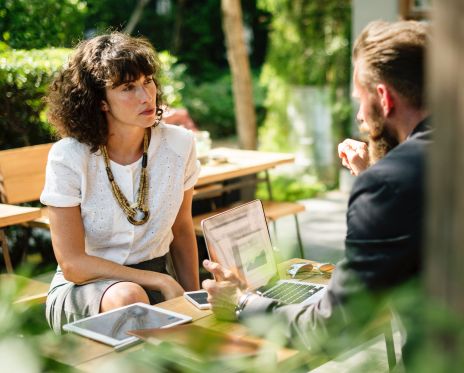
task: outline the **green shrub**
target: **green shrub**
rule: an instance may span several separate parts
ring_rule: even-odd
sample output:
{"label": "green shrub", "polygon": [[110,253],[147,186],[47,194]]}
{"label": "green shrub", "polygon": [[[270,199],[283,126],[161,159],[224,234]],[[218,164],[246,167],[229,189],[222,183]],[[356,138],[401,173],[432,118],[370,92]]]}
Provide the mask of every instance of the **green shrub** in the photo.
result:
{"label": "green shrub", "polygon": [[69,49],[43,49],[41,50],[7,50],[0,53],[0,105],[3,109],[3,114],[0,118],[0,149],[10,148],[37,144],[51,141],[52,137],[51,130],[45,119],[44,110],[45,105],[42,99],[52,78],[65,62],[69,53]]}
{"label": "green shrub", "polygon": [[290,134],[292,129],[288,119],[287,110],[290,88],[294,86],[306,85],[319,86],[329,86],[331,91],[331,104],[333,124],[333,130],[337,137],[345,135],[349,131],[351,114],[349,95],[351,22],[351,2],[347,0],[331,0],[321,1],[303,0],[299,1],[267,0],[259,0],[259,6],[272,14],[268,51],[262,71],[261,81],[269,87],[265,105],[268,110],[264,126],[260,131],[260,148],[264,150],[275,150],[288,151],[293,150],[296,144],[292,144]]}
{"label": "green shrub", "polygon": [[185,85],[183,78],[186,67],[182,64],[177,64],[177,58],[166,51],[163,51],[158,53],[162,69],[160,79],[161,87],[162,85],[166,104],[171,107],[183,107],[183,100],[181,92],[184,89]]}
{"label": "green shrub", "polygon": [[259,129],[259,149],[265,151],[284,151],[289,152],[294,150],[295,144],[289,141],[291,128],[288,118],[287,113],[288,98],[290,93],[289,85],[283,79],[276,75],[273,66],[269,64],[265,64],[262,70],[260,83],[268,87],[268,94],[264,101],[264,106],[268,109],[263,124]]}
{"label": "green shrub", "polygon": [[[0,149],[12,148],[49,142],[54,139],[53,130],[46,120],[45,109],[43,98],[53,77],[62,67],[71,53],[71,49],[12,50],[5,48],[0,53],[0,105],[2,112],[0,119]],[[162,65],[162,74],[161,79],[166,95],[166,100],[169,105],[176,106],[182,106],[182,97],[180,93],[183,85],[180,77],[184,69],[182,65],[175,65],[176,59],[167,52],[160,52],[160,58]]]}
{"label": "green shrub", "polygon": [[82,37],[84,30],[85,15],[87,11],[87,0],[0,0],[0,42],[4,42],[14,49],[36,49],[48,47],[70,47],[78,38]]}
{"label": "green shrub", "polygon": [[[196,84],[193,79],[187,76],[185,78],[185,87],[182,93],[184,103],[193,119],[201,130],[208,130],[213,138],[222,138],[236,135],[236,128],[231,76],[230,73],[224,73],[221,77],[215,80]],[[259,85],[258,81],[257,74],[253,74],[253,93],[258,125],[263,122],[265,114],[264,103],[265,91],[263,86]]]}
{"label": "green shrub", "polygon": [[235,134],[235,125],[233,101],[230,74],[225,74],[217,80],[195,84],[192,78],[186,77],[186,83],[183,93],[184,103],[192,118],[201,130],[208,130],[213,138],[226,137]]}
{"label": "green shrub", "polygon": [[[272,187],[272,199],[278,201],[293,202],[299,200],[313,198],[322,193],[327,191],[326,186],[320,182],[316,181],[315,178],[307,174],[303,174],[302,173],[289,175],[281,174],[274,176],[270,175]],[[263,199],[269,199],[269,194],[265,183],[259,183],[257,189],[256,194],[256,198]]]}

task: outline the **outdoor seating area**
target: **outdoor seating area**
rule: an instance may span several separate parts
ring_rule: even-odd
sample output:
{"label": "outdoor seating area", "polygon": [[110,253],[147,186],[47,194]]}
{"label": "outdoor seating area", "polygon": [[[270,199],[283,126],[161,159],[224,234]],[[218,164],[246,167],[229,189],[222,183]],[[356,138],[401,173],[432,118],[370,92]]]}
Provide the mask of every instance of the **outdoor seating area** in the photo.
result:
{"label": "outdoor seating area", "polygon": [[40,1],[4,1],[0,16],[0,372],[262,372],[393,372],[460,372],[464,364],[463,246],[461,172],[464,149],[460,144],[464,120],[462,110],[464,74],[461,70],[464,8],[459,0],[326,0],[247,0],[143,0],[116,2],[112,0]]}
{"label": "outdoor seating area", "polygon": [[[247,201],[237,201],[231,205],[216,207],[214,201],[223,194],[248,185],[254,186],[256,182],[264,182],[270,197],[272,197],[272,186],[270,182],[269,172],[280,164],[294,163],[294,156],[289,154],[243,151],[237,149],[219,148],[211,150],[211,159],[220,157],[222,161],[218,163],[212,162],[203,166],[195,191],[194,198],[206,199],[210,198],[211,212],[193,216],[195,233],[202,238],[201,221],[211,216],[237,206]],[[46,156],[52,144],[46,144],[42,146],[34,146],[0,152],[0,168],[3,178],[6,201],[16,203],[37,201],[44,184]],[[100,344],[78,336],[68,335],[65,342],[73,346],[79,346],[80,353],[71,355],[53,346],[44,346],[43,354],[60,363],[90,372],[106,362],[111,361],[117,356],[110,347],[103,348]],[[1,280],[4,287],[11,283],[20,290],[14,300],[16,304],[44,305],[48,291],[49,283],[15,274],[6,250],[2,250],[8,274],[1,274]],[[45,208],[23,207],[16,205],[0,204],[0,215],[2,227],[21,224],[49,229]],[[262,201],[267,221],[274,224],[282,217],[293,216],[295,220],[295,230],[298,246],[298,257],[304,259],[303,244],[301,240],[297,215],[305,210],[305,205],[301,203],[281,202],[269,200]],[[169,310],[192,316],[195,325],[224,333],[226,329],[215,321],[211,311],[199,311],[184,299],[178,299],[158,304]],[[365,333],[359,344],[384,334],[386,355],[385,360],[391,369],[396,365],[395,347],[393,342],[390,322],[388,316],[384,323],[367,327]],[[323,358],[318,356],[308,361],[305,355],[291,349],[276,349],[273,359],[277,359],[278,366],[284,369],[292,369],[293,364],[319,365],[331,359],[327,356]],[[292,263],[301,262],[300,258],[282,263],[281,268],[286,268]],[[240,178],[249,175],[253,176],[252,180],[243,182]],[[137,345],[125,353],[135,352],[141,348]],[[237,335],[243,338],[244,329],[238,329]],[[265,177],[260,179],[257,175],[264,171]],[[2,245],[8,241],[2,231],[3,238]],[[228,180],[234,180],[233,184],[223,184]],[[25,180],[28,188],[19,181]],[[288,221],[283,229],[288,231]],[[234,327],[231,336],[236,334]],[[320,281],[328,282],[326,277]]]}
{"label": "outdoor seating area", "polygon": [[[268,194],[272,199],[272,187],[269,174],[275,166],[295,162],[292,154],[258,152],[224,148],[213,149],[210,156],[213,162],[204,164],[196,186],[194,198],[210,199],[211,212],[200,214],[193,217],[196,234],[202,238],[201,220],[245,202],[237,201],[231,205],[216,207],[214,201],[226,193],[261,182],[265,183]],[[19,203],[37,201],[43,188],[46,160],[51,144],[20,148],[0,152],[0,169],[2,173],[6,202]],[[114,360],[116,356],[111,347],[104,348],[95,342],[72,335],[66,337],[66,342],[74,346],[78,345],[81,352],[77,355],[63,352],[61,348],[50,346],[44,346],[43,354],[60,363],[86,371],[92,371],[105,362]],[[14,300],[15,304],[44,305],[50,283],[16,274],[4,245],[7,241],[2,229],[2,251],[8,274],[1,274],[2,286],[10,286],[20,289]],[[30,207],[8,204],[0,204],[0,215],[2,228],[18,224],[49,229],[45,208]],[[276,223],[281,217],[294,216],[295,222],[294,230],[298,244],[298,257],[304,258],[303,244],[301,240],[297,215],[305,210],[305,205],[301,203],[281,202],[269,200],[262,202],[268,223]],[[158,305],[173,311],[192,316],[195,325],[225,333],[224,327],[218,325],[210,311],[198,311],[184,299],[175,299]],[[396,362],[395,348],[392,342],[391,326],[387,318],[386,325],[367,327],[363,341],[384,334],[387,362],[392,369]],[[277,359],[278,365],[286,369],[294,364],[321,364],[329,359],[318,357],[313,361],[291,349],[277,349],[273,358]],[[281,265],[282,269],[300,260],[294,259]],[[127,353],[139,350],[140,346],[134,346]],[[241,181],[241,177],[251,176],[252,180]],[[236,332],[241,338],[245,330],[240,329]],[[215,163],[214,159],[220,157],[221,163]],[[265,177],[258,177],[259,173],[264,173]],[[288,221],[283,229],[287,231]],[[223,183],[231,179],[233,183]],[[327,282],[327,278],[320,281]]]}

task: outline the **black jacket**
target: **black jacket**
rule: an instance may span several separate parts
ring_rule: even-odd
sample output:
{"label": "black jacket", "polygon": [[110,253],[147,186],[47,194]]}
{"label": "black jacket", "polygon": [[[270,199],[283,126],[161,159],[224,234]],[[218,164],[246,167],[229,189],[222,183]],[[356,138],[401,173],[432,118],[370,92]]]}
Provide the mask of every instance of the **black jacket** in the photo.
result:
{"label": "black jacket", "polygon": [[243,319],[265,312],[272,312],[283,321],[285,337],[294,342],[297,340],[307,346],[321,345],[327,342],[324,338],[334,339],[334,334],[338,336],[350,329],[356,333],[367,321],[374,311],[385,298],[385,294],[399,285],[407,282],[417,276],[421,267],[421,241],[424,210],[423,203],[425,175],[425,157],[426,149],[431,140],[431,129],[426,121],[420,123],[406,141],[394,148],[382,159],[359,175],[354,185],[350,196],[347,217],[347,230],[345,258],[337,264],[326,294],[318,304],[309,306],[295,305],[285,306],[267,298],[253,298],[245,307],[239,318]]}

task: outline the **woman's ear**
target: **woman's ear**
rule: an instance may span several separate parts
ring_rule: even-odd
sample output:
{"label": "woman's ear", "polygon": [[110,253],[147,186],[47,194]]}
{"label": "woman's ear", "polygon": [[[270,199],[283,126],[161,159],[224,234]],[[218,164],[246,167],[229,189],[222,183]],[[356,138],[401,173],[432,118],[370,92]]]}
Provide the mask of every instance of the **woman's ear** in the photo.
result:
{"label": "woman's ear", "polygon": [[109,110],[109,106],[105,100],[102,100],[101,103],[100,107],[103,112],[108,112]]}

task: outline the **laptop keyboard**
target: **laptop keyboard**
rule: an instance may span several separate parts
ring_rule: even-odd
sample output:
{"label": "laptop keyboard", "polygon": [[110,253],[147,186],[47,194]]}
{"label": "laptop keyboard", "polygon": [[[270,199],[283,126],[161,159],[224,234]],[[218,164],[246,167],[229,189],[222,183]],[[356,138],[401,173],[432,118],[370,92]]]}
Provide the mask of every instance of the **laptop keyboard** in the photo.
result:
{"label": "laptop keyboard", "polygon": [[297,304],[303,302],[314,294],[323,289],[323,287],[312,284],[287,282],[282,282],[265,292],[263,296],[274,299],[278,300],[283,303],[288,304]]}

